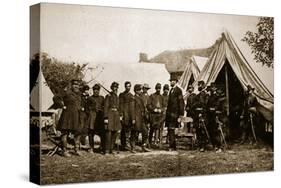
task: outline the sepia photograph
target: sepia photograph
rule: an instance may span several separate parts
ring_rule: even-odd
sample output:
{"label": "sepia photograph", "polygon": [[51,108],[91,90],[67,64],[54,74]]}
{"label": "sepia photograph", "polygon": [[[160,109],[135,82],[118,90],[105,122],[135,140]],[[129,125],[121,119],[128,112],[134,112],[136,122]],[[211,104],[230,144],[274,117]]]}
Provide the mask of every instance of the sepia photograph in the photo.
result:
{"label": "sepia photograph", "polygon": [[157,10],[48,3],[40,3],[30,7],[30,127],[30,181],[43,185],[88,182],[210,175],[274,171],[274,17]]}

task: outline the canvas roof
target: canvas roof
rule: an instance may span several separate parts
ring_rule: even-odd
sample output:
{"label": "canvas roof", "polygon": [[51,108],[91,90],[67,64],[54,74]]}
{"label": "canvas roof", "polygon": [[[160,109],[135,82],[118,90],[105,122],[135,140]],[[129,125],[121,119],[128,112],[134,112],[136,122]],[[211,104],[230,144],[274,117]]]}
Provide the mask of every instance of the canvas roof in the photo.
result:
{"label": "canvas roof", "polygon": [[[166,69],[164,64],[152,63],[100,63],[96,64],[88,64],[88,71],[86,71],[84,81],[89,82],[89,86],[92,87],[95,83],[99,83],[103,85],[106,89],[110,90],[110,86],[113,81],[119,82],[119,93],[124,91],[124,85],[125,81],[129,81],[132,83],[132,87],[131,91],[133,94],[133,88],[134,84],[142,84],[147,83],[152,88],[149,90],[149,94],[155,92],[155,87],[156,83],[161,83],[162,87],[169,82],[170,75]],[[101,91],[101,95],[105,95],[107,94],[106,90],[102,88]]]}
{"label": "canvas roof", "polygon": [[42,71],[39,71],[39,72],[35,85],[34,85],[30,95],[30,107],[33,111],[42,112],[50,112],[53,110],[49,110],[49,109],[53,103],[53,96],[54,96],[47,83],[42,73]]}
{"label": "canvas roof", "polygon": [[208,86],[211,82],[215,82],[216,78],[223,67],[227,58],[229,64],[239,81],[244,90],[246,90],[248,84],[255,88],[255,91],[254,91],[260,105],[260,112],[264,115],[267,120],[272,120],[273,114],[273,94],[269,90],[263,83],[256,74],[251,67],[245,58],[237,45],[228,31],[222,32],[222,36],[219,40],[218,44],[215,48],[203,69],[199,75],[197,79],[193,84],[196,92],[197,90],[197,81],[203,80]]}
{"label": "canvas roof", "polygon": [[201,70],[202,70],[208,59],[208,58],[196,56],[192,56],[190,59],[190,61],[186,64],[185,69],[179,80],[178,85],[184,90],[182,91],[186,91],[192,75],[195,81],[199,75]]}

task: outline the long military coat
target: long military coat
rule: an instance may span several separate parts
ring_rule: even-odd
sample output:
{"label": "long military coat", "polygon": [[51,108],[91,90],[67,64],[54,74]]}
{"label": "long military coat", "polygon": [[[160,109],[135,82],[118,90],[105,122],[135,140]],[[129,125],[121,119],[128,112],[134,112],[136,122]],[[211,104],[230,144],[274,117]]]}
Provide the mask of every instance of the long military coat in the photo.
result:
{"label": "long military coat", "polygon": [[145,105],[143,99],[142,100],[141,96],[135,95],[134,97],[134,101],[133,116],[132,116],[135,121],[135,124],[133,125],[133,129],[137,131],[141,131],[142,129],[145,125]]}
{"label": "long military coat", "polygon": [[108,125],[105,125],[105,129],[111,131],[119,131],[121,128],[120,116],[121,114],[119,104],[119,99],[117,95],[115,93],[111,92],[110,94],[106,95],[105,99],[104,108],[104,119],[108,119]]}
{"label": "long military coat", "polygon": [[178,128],[179,126],[178,120],[179,116],[183,116],[184,114],[184,102],[182,93],[181,89],[176,86],[174,88],[170,90],[168,101],[168,104],[166,114],[166,121],[165,126],[169,128]]}
{"label": "long military coat", "polygon": [[[164,112],[165,108],[164,99],[162,95],[161,94],[153,93],[150,97],[148,102],[147,107],[150,113],[150,117],[151,125],[152,127],[159,128],[162,124],[164,120]],[[160,110],[160,112],[154,112],[155,108],[156,109]]]}
{"label": "long military coat", "polygon": [[125,126],[131,126],[132,120],[132,114],[133,108],[132,110],[134,103],[134,96],[129,92],[122,92],[124,93],[120,93],[119,97],[120,109],[121,114],[122,112],[123,121],[122,119],[122,124]]}
{"label": "long military coat", "polygon": [[63,109],[59,122],[58,126],[58,130],[67,130],[78,131],[82,131],[83,127],[84,126],[80,124],[80,121],[79,114],[81,110],[81,95],[80,93],[76,93],[71,90],[68,90],[62,98],[63,99],[63,103],[66,108],[67,109]]}
{"label": "long military coat", "polygon": [[91,130],[100,131],[104,130],[104,124],[103,120],[104,112],[104,97],[102,96],[92,96],[88,98],[88,103],[87,107],[88,113],[88,122],[87,124],[89,129]]}

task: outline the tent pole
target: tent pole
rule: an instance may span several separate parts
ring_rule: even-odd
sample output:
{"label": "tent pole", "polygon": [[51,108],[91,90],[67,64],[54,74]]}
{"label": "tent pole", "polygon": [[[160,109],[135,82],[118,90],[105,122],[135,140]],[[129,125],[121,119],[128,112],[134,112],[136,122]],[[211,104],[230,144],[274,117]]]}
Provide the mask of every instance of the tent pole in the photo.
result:
{"label": "tent pole", "polygon": [[226,95],[227,109],[227,116],[229,116],[230,111],[229,107],[230,109],[229,100],[229,90],[228,75],[228,69],[226,64],[225,69],[225,79],[226,91]]}

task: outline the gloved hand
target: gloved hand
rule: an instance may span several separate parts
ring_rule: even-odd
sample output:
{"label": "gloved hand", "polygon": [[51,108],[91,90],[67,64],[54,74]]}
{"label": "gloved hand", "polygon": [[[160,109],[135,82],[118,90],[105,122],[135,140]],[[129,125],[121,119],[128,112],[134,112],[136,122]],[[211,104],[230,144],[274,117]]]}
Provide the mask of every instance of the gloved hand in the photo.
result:
{"label": "gloved hand", "polygon": [[107,124],[108,124],[108,119],[104,119],[104,123]]}
{"label": "gloved hand", "polygon": [[66,106],[63,106],[63,109],[66,109]]}

